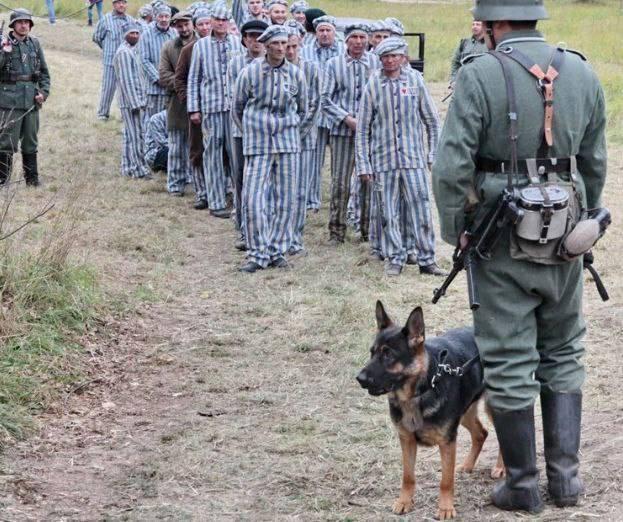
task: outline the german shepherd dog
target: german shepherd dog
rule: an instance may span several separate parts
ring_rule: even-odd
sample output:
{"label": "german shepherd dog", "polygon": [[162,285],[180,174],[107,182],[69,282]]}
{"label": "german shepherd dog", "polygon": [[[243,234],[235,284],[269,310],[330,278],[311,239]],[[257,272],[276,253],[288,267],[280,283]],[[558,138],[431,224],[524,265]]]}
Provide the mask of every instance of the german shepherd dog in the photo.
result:
{"label": "german shepherd dog", "polygon": [[[466,328],[452,330],[443,335],[426,341],[423,313],[420,307],[413,309],[404,328],[396,326],[387,314],[381,302],[376,302],[376,314],[378,332],[371,350],[371,359],[357,376],[358,383],[373,396],[388,394],[390,415],[398,433],[402,451],[403,473],[400,495],[393,505],[394,514],[403,514],[412,510],[415,485],[414,469],[418,445],[439,446],[442,468],[438,513],[440,521],[456,517],[454,505],[454,485],[457,431],[460,423],[471,433],[471,448],[460,470],[472,472],[488,433],[478,418],[478,401],[484,394],[483,370],[479,360],[473,330]],[[505,474],[501,454],[498,460],[491,473],[492,478],[500,478]]]}

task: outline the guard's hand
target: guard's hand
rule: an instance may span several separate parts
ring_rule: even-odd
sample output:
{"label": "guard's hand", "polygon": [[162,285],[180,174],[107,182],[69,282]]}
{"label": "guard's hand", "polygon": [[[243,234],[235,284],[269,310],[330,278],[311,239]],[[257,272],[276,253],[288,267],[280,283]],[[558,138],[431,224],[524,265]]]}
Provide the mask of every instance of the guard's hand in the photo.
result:
{"label": "guard's hand", "polygon": [[350,129],[353,131],[356,131],[357,123],[357,119],[349,115],[344,120],[345,125]]}
{"label": "guard's hand", "polygon": [[34,98],[35,101],[38,105],[42,105],[46,99],[43,93],[37,93]]}
{"label": "guard's hand", "polygon": [[200,125],[201,123],[201,113],[199,112],[193,112],[195,113],[190,113],[189,117],[191,122],[195,125]]}
{"label": "guard's hand", "polygon": [[367,174],[363,175],[360,175],[359,177],[362,182],[367,183],[371,182],[373,179],[373,175]]}
{"label": "guard's hand", "polygon": [[12,51],[12,46],[11,42],[7,37],[3,36],[2,38],[2,42],[1,47],[2,47],[2,51],[6,53],[11,53]]}
{"label": "guard's hand", "polygon": [[465,250],[468,247],[469,243],[469,237],[467,233],[466,232],[462,232],[459,239],[459,247],[461,251]]}

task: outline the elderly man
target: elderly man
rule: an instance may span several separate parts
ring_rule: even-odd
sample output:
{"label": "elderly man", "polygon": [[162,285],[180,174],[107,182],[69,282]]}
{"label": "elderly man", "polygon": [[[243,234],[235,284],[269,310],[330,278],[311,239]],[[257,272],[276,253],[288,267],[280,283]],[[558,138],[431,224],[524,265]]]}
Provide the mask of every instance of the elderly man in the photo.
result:
{"label": "elderly man", "polygon": [[238,28],[240,28],[247,22],[253,20],[259,20],[269,24],[271,19],[265,15],[264,8],[264,0],[246,0],[246,9],[245,6],[245,0],[233,0],[232,7],[233,18]]}
{"label": "elderly man", "polygon": [[216,7],[212,9],[211,26],[211,33],[194,44],[188,78],[188,89],[187,108],[192,124],[202,123],[204,151],[204,172],[208,203],[211,215],[218,218],[229,219],[232,213],[227,209],[226,195],[228,172],[225,163],[225,155],[231,165],[232,151],[231,152],[230,124],[231,94],[227,82],[227,67],[232,57],[243,52],[239,40],[228,32],[231,13],[226,7]]}
{"label": "elderly man", "polygon": [[[167,191],[174,196],[183,196],[187,179],[192,179],[189,161],[189,153],[188,134],[189,122],[185,102],[180,101],[175,92],[175,70],[183,47],[196,39],[193,29],[192,17],[189,13],[182,11],[172,17],[172,24],[178,34],[177,38],[165,42],[162,48],[159,66],[159,84],[166,89],[169,100],[167,113],[169,148],[167,179]],[[201,201],[200,187],[195,186],[196,204]]]}
{"label": "elderly man", "polygon": [[302,138],[311,130],[311,122],[307,116],[308,97],[305,79],[302,70],[284,59],[290,31],[282,25],[271,25],[257,40],[266,45],[266,60],[256,61],[244,68],[236,81],[234,105],[232,115],[235,123],[243,133],[243,150],[246,160],[243,190],[243,212],[247,244],[247,260],[240,270],[249,274],[268,267],[287,268],[286,251],[291,243],[294,188],[299,169],[299,156]]}
{"label": "elderly man", "polygon": [[[360,24],[353,24],[346,27],[345,34],[346,54],[331,59],[326,63],[322,93],[322,111],[330,126],[331,168],[331,193],[329,231],[329,243],[336,246],[344,242],[346,230],[346,213],[355,161],[355,133],[357,126],[357,115],[363,90],[373,72],[379,68],[378,57],[367,52],[368,40],[368,26]],[[367,224],[369,217],[368,200],[369,184],[363,184],[360,188],[361,193],[353,196],[362,202],[362,237],[367,240]]]}
{"label": "elderly man", "polygon": [[[242,43],[247,52],[232,59],[228,67],[227,80],[233,100],[235,83],[241,71],[256,59],[264,57],[265,51],[264,44],[258,41],[259,36],[268,28],[268,24],[260,20],[252,20],[247,22],[241,27]],[[235,247],[240,250],[246,250],[246,237],[244,231],[244,222],[242,218],[242,193],[244,170],[243,137],[242,132],[234,123],[231,128],[232,150],[232,179],[235,190],[236,225],[240,235],[239,239],[235,242]]]}
{"label": "elderly man", "polygon": [[160,61],[161,50],[166,41],[173,40],[177,35],[176,29],[170,27],[171,13],[171,9],[165,4],[158,4],[154,7],[155,23],[148,26],[142,35],[139,46],[139,50],[147,86],[147,117],[151,117],[152,115],[165,109],[167,105],[169,97],[169,93],[159,82],[159,74],[158,69]]}
{"label": "elderly man", "polygon": [[290,12],[293,19],[299,23],[304,27],[306,22],[305,12],[309,9],[309,5],[306,0],[295,0],[290,7]]}
{"label": "elderly man", "polygon": [[[336,18],[325,15],[313,19],[316,38],[315,42],[304,47],[301,55],[304,60],[317,63],[321,72],[321,85],[324,77],[324,73],[328,60],[344,53],[343,44],[336,40]],[[316,155],[314,160],[315,168],[310,184],[309,196],[307,204],[308,209],[318,213],[321,201],[321,173],[324,166],[325,156],[329,138],[329,123],[325,116],[321,115],[318,124],[319,128],[318,133]]]}
{"label": "elderly man", "polygon": [[117,50],[124,40],[122,30],[122,26],[127,23],[133,21],[133,18],[126,14],[127,4],[127,0],[113,0],[112,4],[113,10],[105,15],[99,20],[93,35],[92,39],[103,51],[103,64],[102,83],[100,96],[100,100],[97,112],[98,119],[103,120],[108,120],[110,115],[110,108],[114,97],[116,84],[115,75],[113,68],[113,59]]}
{"label": "elderly man", "polygon": [[[434,160],[438,137],[439,123],[437,112],[420,73],[403,67],[404,58],[407,54],[407,43],[400,38],[392,37],[380,43],[375,51],[381,60],[382,70],[373,76],[365,87],[357,120],[356,141],[356,166],[358,175],[367,183],[374,181],[377,201],[377,223],[383,223],[381,235],[382,253],[386,260],[385,273],[389,276],[399,276],[407,259],[407,250],[401,231],[400,206],[405,205],[415,229],[420,273],[436,275],[445,275],[435,264],[435,242],[430,205],[426,167]],[[425,127],[428,140],[428,156],[424,149],[421,127]]]}
{"label": "elderly man", "polygon": [[144,113],[147,102],[143,75],[137,48],[140,36],[140,25],[134,21],[129,21],[122,27],[122,33],[124,40],[115,54],[113,61],[113,66],[120,95],[119,100],[123,123],[123,152],[121,166],[121,175],[133,178],[143,178],[149,175],[144,156],[144,133],[145,117]]}
{"label": "elderly man", "polygon": [[472,35],[470,38],[465,38],[461,40],[454,54],[451,62],[450,79],[450,83],[453,84],[464,59],[469,56],[475,54],[484,53],[488,51],[485,41],[485,27],[483,22],[474,20],[471,27]]}
{"label": "elderly man", "polygon": [[288,4],[288,0],[268,0],[266,6],[269,18],[272,24],[282,25],[287,21]]}
{"label": "elderly man", "polygon": [[294,20],[289,20],[286,24],[291,30],[286,51],[286,59],[291,63],[299,67],[303,72],[307,83],[308,95],[308,108],[311,131],[302,139],[301,146],[299,173],[295,186],[293,227],[291,244],[288,249],[288,255],[305,255],[303,236],[306,218],[306,211],[310,180],[314,170],[314,160],[317,136],[317,122],[320,115],[320,71],[316,63],[303,60],[299,57],[306,31],[302,25]]}
{"label": "elderly man", "polygon": [[168,143],[167,120],[167,111],[162,111],[149,118],[145,134],[145,160],[149,168],[156,172],[167,172],[169,150]]}

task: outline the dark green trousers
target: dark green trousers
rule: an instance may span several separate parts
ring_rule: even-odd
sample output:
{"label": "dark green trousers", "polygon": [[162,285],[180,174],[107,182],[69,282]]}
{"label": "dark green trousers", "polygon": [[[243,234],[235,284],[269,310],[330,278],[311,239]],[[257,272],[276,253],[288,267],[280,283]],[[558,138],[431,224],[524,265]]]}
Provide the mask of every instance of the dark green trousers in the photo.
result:
{"label": "dark green trousers", "polygon": [[549,266],[510,259],[508,238],[504,238],[497,247],[492,260],[478,262],[475,273],[481,306],[474,314],[475,337],[483,364],[488,403],[495,409],[514,410],[526,408],[534,402],[543,385],[556,392],[579,391],[585,378],[585,370],[581,361],[584,351],[581,341],[586,329],[582,314],[583,268],[580,260],[560,265]]}
{"label": "dark green trousers", "polygon": [[19,145],[21,142],[21,152],[27,154],[32,154],[37,153],[38,142],[39,118],[39,111],[35,109],[30,111],[18,109],[10,109],[0,108],[0,124],[2,128],[0,135],[0,152],[13,153],[18,152]]}

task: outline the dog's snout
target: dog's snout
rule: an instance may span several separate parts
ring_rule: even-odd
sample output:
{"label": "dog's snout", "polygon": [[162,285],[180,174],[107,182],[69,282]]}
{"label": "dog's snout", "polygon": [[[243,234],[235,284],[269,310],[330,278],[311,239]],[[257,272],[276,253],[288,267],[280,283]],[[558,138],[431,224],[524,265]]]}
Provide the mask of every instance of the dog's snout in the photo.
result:
{"label": "dog's snout", "polygon": [[357,376],[356,378],[360,385],[365,388],[369,383],[369,379],[368,375],[365,370],[361,370]]}

